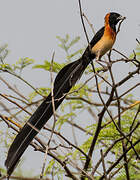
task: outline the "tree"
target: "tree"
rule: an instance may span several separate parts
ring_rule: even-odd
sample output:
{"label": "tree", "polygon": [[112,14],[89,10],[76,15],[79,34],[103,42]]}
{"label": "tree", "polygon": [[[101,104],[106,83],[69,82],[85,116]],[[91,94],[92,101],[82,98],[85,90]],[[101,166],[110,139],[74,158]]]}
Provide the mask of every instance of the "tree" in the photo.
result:
{"label": "tree", "polygon": [[[95,73],[92,73],[91,67],[88,67],[85,73],[85,80],[81,80],[71,91],[62,105],[59,111],[55,112],[57,120],[53,134],[53,138],[47,153],[51,158],[47,166],[43,172],[43,177],[47,172],[53,176],[63,177],[65,175],[74,179],[85,179],[85,177],[92,179],[103,179],[103,177],[107,179],[115,177],[115,179],[139,179],[140,175],[139,170],[139,127],[139,121],[140,101],[136,100],[131,93],[131,91],[137,88],[140,84],[133,81],[135,77],[139,75],[140,64],[139,59],[139,44],[135,55],[129,59],[116,50],[112,50],[119,54],[122,58],[112,61],[110,53],[108,56],[108,60],[105,67],[97,67],[98,65],[95,61]],[[10,141],[14,138],[13,135],[8,135],[12,128],[16,132],[18,132],[27,117],[25,116],[30,116],[32,107],[37,106],[49,92],[52,89],[41,87],[38,89],[35,88],[22,78],[22,70],[32,63],[33,68],[42,68],[49,72],[57,73],[64,65],[54,61],[53,66],[49,61],[45,61],[43,65],[34,65],[34,61],[29,58],[21,58],[17,63],[12,66],[4,62],[4,56],[1,56],[1,72],[6,72],[18,78],[31,87],[33,91],[28,98],[23,95],[14,87],[1,77],[1,81],[16,95],[0,94],[6,100],[13,104],[13,107],[8,107],[6,103],[1,102],[1,105],[8,114],[2,113],[0,114],[1,120],[5,122],[8,126],[8,129],[6,138]],[[69,36],[67,34],[65,38],[58,37],[60,43],[60,47],[64,49],[67,55],[67,63],[69,63],[73,57],[82,52],[82,49],[74,53],[69,53],[72,46],[76,43],[78,43],[79,37],[77,37],[71,41]],[[128,63],[133,66],[131,72],[125,71],[123,77],[116,81],[115,68],[118,68],[118,64],[128,67]],[[41,151],[42,153],[46,153],[45,145],[42,138],[35,137],[37,139],[31,144],[35,149],[37,151]],[[67,132],[62,130],[66,123],[72,128],[73,140],[66,137]],[[46,134],[50,135],[52,128],[47,123],[42,132],[46,139]],[[77,130],[82,132],[82,140],[76,137]],[[94,161],[97,149],[100,153],[98,160]],[[132,86],[123,87],[128,82],[135,82]],[[85,117],[87,122],[86,127],[79,124],[84,121]],[[87,115],[82,119],[80,115],[82,112]],[[19,121],[19,116],[23,116],[23,122]],[[0,48],[7,53],[6,47]],[[6,149],[9,145],[5,142]],[[110,156],[114,160],[108,160]],[[34,99],[38,97],[38,101]],[[91,118],[91,122],[87,120]],[[27,114],[23,114],[24,111]],[[81,141],[79,145],[78,141]]]}
{"label": "tree", "polygon": [[[135,81],[139,75],[140,67],[139,54],[140,44],[137,39],[138,46],[136,50],[129,58],[117,50],[113,49],[105,59],[107,60],[101,62],[103,66],[94,61],[94,66],[88,67],[83,77],[77,84],[67,95],[66,99],[57,112],[54,111],[54,119],[56,119],[55,127],[48,122],[41,133],[42,137],[36,137],[34,141],[30,144],[35,150],[44,153],[44,162],[42,166],[42,170],[40,177],[45,179],[50,178],[52,179],[56,177],[59,179],[68,177],[72,179],[116,179],[120,180],[127,179],[140,179],[139,166],[140,159],[139,154],[139,150],[140,140],[139,135],[140,101],[136,99],[131,92],[139,87],[140,83]],[[20,80],[25,84],[32,88],[32,91],[27,98],[15,87],[2,77],[0,79],[7,87],[10,92],[6,94],[0,93],[1,97],[6,100],[0,102],[4,112],[0,113],[1,123],[5,122],[7,125],[6,138],[2,129],[1,131],[3,134],[1,140],[7,152],[8,147],[15,135],[11,134],[19,131],[28,117],[31,116],[32,112],[49,93],[52,88],[45,87],[35,88],[26,80],[22,76],[22,71],[31,64],[33,68],[46,70],[51,77],[51,85],[52,83],[53,75],[57,73],[65,64],[71,62],[73,58],[75,59],[82,55],[82,48],[73,53],[70,49],[76,44],[77,44],[80,38],[78,37],[71,40],[68,34],[65,38],[57,37],[60,43],[60,47],[65,51],[67,61],[64,63],[59,63],[55,61],[55,56],[53,57],[53,61],[47,60],[42,64],[35,65],[33,59],[27,57],[19,59],[15,64],[11,65],[5,62],[5,58],[8,53],[7,46],[3,46],[0,50],[1,54],[0,59],[1,60],[0,69],[1,73],[7,73]],[[21,173],[17,172],[11,179],[31,179],[28,174],[28,178],[21,177]],[[120,66],[124,66],[125,71],[122,74],[116,71]],[[72,129],[71,138],[65,129],[67,126]],[[3,175],[5,173],[5,169],[1,167]],[[114,52],[118,54],[114,60]],[[50,142],[46,149],[46,144],[49,140]],[[50,157],[46,164],[46,158]],[[10,106],[7,105],[7,100],[10,104]]]}

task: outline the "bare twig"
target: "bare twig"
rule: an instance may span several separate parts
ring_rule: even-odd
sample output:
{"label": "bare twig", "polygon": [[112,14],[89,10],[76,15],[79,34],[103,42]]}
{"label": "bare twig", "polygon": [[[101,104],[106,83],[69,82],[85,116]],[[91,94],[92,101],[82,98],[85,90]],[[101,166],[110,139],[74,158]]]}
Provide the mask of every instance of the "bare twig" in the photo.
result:
{"label": "bare twig", "polygon": [[42,179],[44,174],[46,162],[48,151],[50,145],[50,141],[51,142],[54,131],[56,121],[55,108],[54,100],[53,87],[54,89],[53,84],[53,74],[52,76],[53,62],[55,53],[53,53],[52,58],[51,65],[50,69],[51,67],[50,71],[51,77],[51,89],[52,103],[53,113],[54,121],[53,126],[49,140],[46,147],[44,159],[42,168],[40,176],[40,179]]}
{"label": "bare twig", "polygon": [[86,29],[84,24],[83,15],[82,9],[81,2],[82,1],[78,0],[79,4],[80,14],[81,20],[83,27],[84,31],[88,44],[89,46],[90,44],[89,40]]}
{"label": "bare twig", "polygon": [[106,180],[108,179],[106,174],[106,170],[104,158],[102,148],[100,151],[101,155],[102,163],[104,173],[105,179]]}
{"label": "bare twig", "polygon": [[5,95],[0,93],[0,97],[1,96],[10,102],[14,104],[25,112],[30,115],[32,115],[30,112],[25,109],[20,105],[14,101],[10,99]]}
{"label": "bare twig", "polygon": [[2,71],[14,76],[22,81],[35,91],[37,93],[42,96],[42,93],[41,95],[39,91],[36,91],[38,90],[34,87],[27,81],[20,76],[18,75],[14,72],[7,70],[2,70]]}
{"label": "bare twig", "polygon": [[[116,167],[116,166],[122,159],[127,152],[131,150],[132,147],[130,147],[132,146],[128,147],[125,151],[113,164],[113,165],[110,166],[110,168],[107,168],[109,169],[105,172],[108,174],[111,172],[114,167]],[[136,141],[133,145],[134,148],[139,142],[140,144],[140,139]],[[105,176],[103,175],[104,176],[100,177],[100,180],[103,180]]]}
{"label": "bare twig", "polygon": [[88,18],[85,14],[86,13],[83,13],[83,17],[84,17],[91,28],[94,35],[96,34],[96,33],[93,27],[93,24],[91,24]]}
{"label": "bare twig", "polygon": [[136,40],[140,46],[140,42],[136,37]]}
{"label": "bare twig", "polygon": [[22,96],[24,95],[20,93],[17,89],[13,87],[6,81],[0,76],[0,80],[7,85],[7,87],[18,95],[22,98],[26,100],[28,99],[24,96]]}

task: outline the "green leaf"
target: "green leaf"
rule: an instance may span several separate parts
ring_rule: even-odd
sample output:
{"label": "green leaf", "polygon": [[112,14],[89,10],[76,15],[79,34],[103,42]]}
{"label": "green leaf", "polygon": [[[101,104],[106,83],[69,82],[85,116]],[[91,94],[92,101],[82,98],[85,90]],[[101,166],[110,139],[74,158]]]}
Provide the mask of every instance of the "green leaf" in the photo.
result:
{"label": "green leaf", "polygon": [[[46,88],[42,87],[40,88],[38,88],[37,91],[44,96],[48,96],[48,95],[50,92],[50,88]],[[38,94],[36,91],[33,91],[33,92],[29,94],[29,102],[31,103],[33,100]]]}
{"label": "green leaf", "polygon": [[136,48],[135,53],[134,52],[128,57],[131,59],[133,59],[135,56],[136,54],[136,59],[140,61],[140,45],[138,44]]}
{"label": "green leaf", "polygon": [[50,72],[51,68],[52,65],[52,72],[58,73],[66,64],[64,63],[60,64],[60,63],[53,62],[53,66],[51,63],[52,62],[50,62],[46,60],[45,62],[44,60],[44,64],[39,64],[32,67],[35,69],[37,68],[46,70]]}
{"label": "green leaf", "polygon": [[67,56],[67,59],[70,59],[74,57],[79,54],[82,55],[83,51],[83,49],[79,49],[81,50],[78,50],[75,52]]}
{"label": "green leaf", "polygon": [[76,117],[76,114],[72,112],[70,113],[68,113],[64,115],[59,116],[59,118],[57,120],[56,125],[58,126],[58,130],[59,132],[63,124],[69,120],[71,120],[71,117]]}
{"label": "green leaf", "polygon": [[78,36],[72,40],[67,47],[68,49],[75,44],[80,40],[80,37]]}
{"label": "green leaf", "polygon": [[13,71],[13,70],[10,64],[0,64],[0,70],[5,71],[7,70],[10,71],[8,70],[12,71]]}
{"label": "green leaf", "polygon": [[[16,63],[15,67],[19,69],[22,69],[34,63],[35,61],[36,60],[26,57],[24,58],[19,58],[19,59]],[[16,65],[17,65],[17,66],[16,67]]]}

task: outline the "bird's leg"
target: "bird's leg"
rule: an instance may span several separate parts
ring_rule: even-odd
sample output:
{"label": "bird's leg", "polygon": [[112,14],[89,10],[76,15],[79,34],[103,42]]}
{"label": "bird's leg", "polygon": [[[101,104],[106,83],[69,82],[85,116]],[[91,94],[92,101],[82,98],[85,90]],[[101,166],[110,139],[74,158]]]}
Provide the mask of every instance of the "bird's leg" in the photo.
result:
{"label": "bird's leg", "polygon": [[96,62],[103,67],[104,71],[105,70],[107,69],[107,66],[105,66],[100,62],[106,63],[107,63],[107,62],[100,59],[101,58],[100,53],[100,51],[99,51],[96,57]]}

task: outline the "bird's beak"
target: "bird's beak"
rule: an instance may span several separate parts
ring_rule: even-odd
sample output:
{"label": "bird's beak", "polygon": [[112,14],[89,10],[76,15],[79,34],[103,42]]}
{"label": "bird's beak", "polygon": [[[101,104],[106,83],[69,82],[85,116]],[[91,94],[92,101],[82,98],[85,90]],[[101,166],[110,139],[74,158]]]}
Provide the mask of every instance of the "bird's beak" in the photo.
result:
{"label": "bird's beak", "polygon": [[119,20],[123,20],[127,18],[123,16],[122,16],[120,16],[116,19]]}

